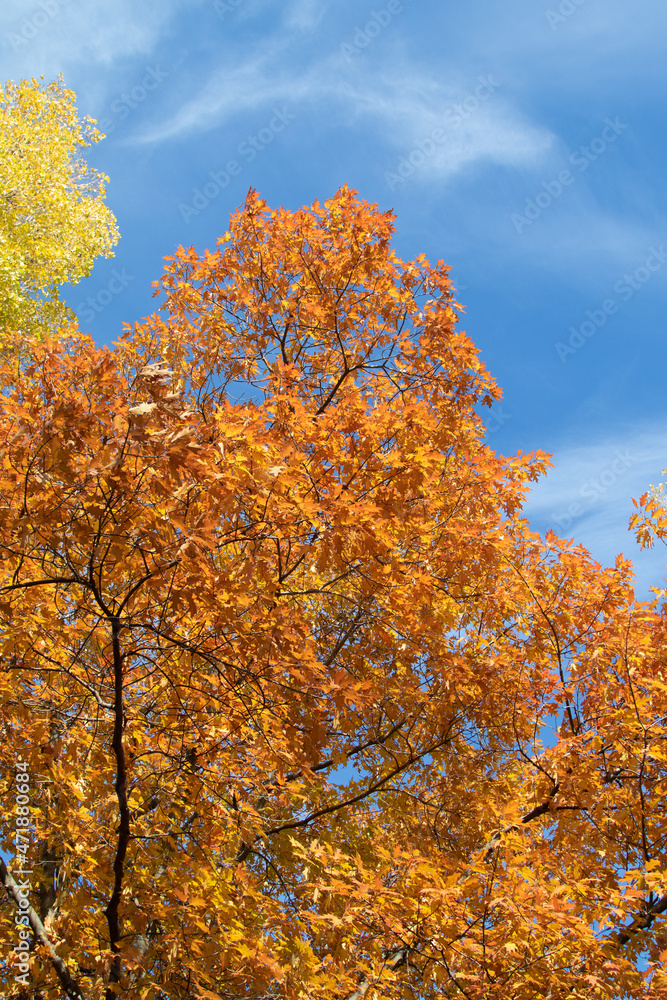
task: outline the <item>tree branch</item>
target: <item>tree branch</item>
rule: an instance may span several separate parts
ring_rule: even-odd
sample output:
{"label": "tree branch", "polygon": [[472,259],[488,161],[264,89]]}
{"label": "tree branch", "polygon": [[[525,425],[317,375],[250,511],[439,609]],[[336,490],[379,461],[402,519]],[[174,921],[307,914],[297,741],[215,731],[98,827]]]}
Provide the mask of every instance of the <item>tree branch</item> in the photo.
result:
{"label": "tree branch", "polygon": [[481,850],[485,855],[485,860],[488,861],[490,856],[498,843],[505,834],[515,830],[550,811],[554,799],[560,788],[560,782],[555,782],[553,787],[546,800],[542,803],[535,807],[522,817],[520,821],[510,824],[502,829],[497,831],[493,836]]}
{"label": "tree branch", "polygon": [[628,943],[639,931],[649,929],[657,916],[667,911],[667,894],[664,895],[653,902],[651,898],[646,902],[644,912],[622,931],[618,933],[616,940],[617,947],[621,947]]}
{"label": "tree branch", "polygon": [[[41,919],[33,908],[29,907],[26,911],[30,926],[37,941],[45,947],[48,952],[51,963],[57,974],[61,985],[67,997],[73,1000],[83,1000],[84,995],[70,973],[65,962],[57,953],[47,934]],[[0,855],[0,878],[7,893],[19,908],[24,897],[23,897],[19,887],[8,870],[4,861]]]}
{"label": "tree branch", "polygon": [[[119,910],[125,861],[130,835],[130,811],[127,798],[127,767],[123,741],[124,716],[123,703],[123,659],[119,637],[121,626],[118,617],[113,617],[112,622],[112,639],[114,674],[114,727],[112,743],[116,765],[116,776],[115,787],[120,817],[117,844],[113,867],[114,875],[114,885],[111,897],[105,910],[109,931],[111,949],[115,954],[110,971],[110,984],[120,983],[121,965],[118,943],[121,937]],[[106,1000],[114,1000],[116,993],[110,987],[106,994]]]}

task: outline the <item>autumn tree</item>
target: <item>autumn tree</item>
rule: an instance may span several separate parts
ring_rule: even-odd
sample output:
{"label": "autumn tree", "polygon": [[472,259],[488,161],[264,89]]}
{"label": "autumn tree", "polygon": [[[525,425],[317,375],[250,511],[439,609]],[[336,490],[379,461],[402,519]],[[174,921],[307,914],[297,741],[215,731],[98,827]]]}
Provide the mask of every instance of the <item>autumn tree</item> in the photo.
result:
{"label": "autumn tree", "polygon": [[75,283],[90,273],[96,256],[113,256],[112,249],[118,239],[114,216],[104,202],[106,177],[88,165],[80,152],[103,137],[90,118],[79,118],[73,92],[65,88],[62,79],[48,83],[32,79],[0,86],[0,345],[7,337],[6,330],[40,336],[74,320],[74,315],[59,298],[58,288],[67,282]]}
{"label": "autumn tree", "polygon": [[[0,870],[6,896],[1,912],[3,996],[102,998],[307,998],[311,1000],[460,997],[480,999],[667,997],[663,960],[667,834],[665,624],[659,607],[635,604],[628,562],[604,570],[584,549],[531,531],[521,512],[527,490],[548,462],[543,454],[502,457],[486,446],[482,411],[500,394],[459,324],[446,266],[400,259],[392,248],[393,218],[343,187],[332,200],[296,211],[272,210],[252,190],[214,253],[180,248],[164,269],[160,310],[105,349],[78,332],[32,345],[24,364],[2,367],[0,747],[7,807]],[[20,788],[29,790],[34,828],[17,865],[34,863],[24,898],[16,866],[12,809]],[[23,966],[16,965],[17,915],[23,897],[30,951]]]}
{"label": "autumn tree", "polygon": [[[630,528],[634,531],[638,542],[642,548],[651,548],[657,540],[667,545],[667,502],[666,483],[662,482],[657,485],[653,485],[637,500],[633,500],[635,511],[630,520]],[[662,469],[662,476],[667,475],[667,469]]]}

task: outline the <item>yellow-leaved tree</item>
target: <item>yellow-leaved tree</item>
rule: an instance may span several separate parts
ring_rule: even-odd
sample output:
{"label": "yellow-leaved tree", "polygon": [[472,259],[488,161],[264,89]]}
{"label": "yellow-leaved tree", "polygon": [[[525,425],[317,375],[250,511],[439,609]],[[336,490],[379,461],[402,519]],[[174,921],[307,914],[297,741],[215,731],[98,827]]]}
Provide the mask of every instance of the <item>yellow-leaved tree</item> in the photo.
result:
{"label": "yellow-leaved tree", "polygon": [[90,273],[96,256],[112,256],[118,236],[114,214],[104,202],[106,177],[88,165],[79,152],[103,137],[89,117],[79,118],[73,92],[65,88],[61,78],[48,84],[34,79],[7,83],[0,91],[0,346],[15,336],[39,335],[72,321],[73,313],[59,298],[59,287],[68,282],[75,283]]}

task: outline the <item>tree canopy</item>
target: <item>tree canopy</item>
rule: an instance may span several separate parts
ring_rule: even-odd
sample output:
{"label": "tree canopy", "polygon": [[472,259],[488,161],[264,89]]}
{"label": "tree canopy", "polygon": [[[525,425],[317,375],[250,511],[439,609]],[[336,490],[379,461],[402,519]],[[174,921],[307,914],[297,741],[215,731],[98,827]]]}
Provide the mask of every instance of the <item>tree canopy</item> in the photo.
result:
{"label": "tree canopy", "polygon": [[114,216],[104,202],[106,177],[88,165],[78,153],[103,137],[90,118],[78,118],[74,93],[64,87],[62,79],[46,84],[35,79],[6,84],[0,91],[0,329],[42,336],[46,328],[52,331],[75,317],[58,296],[59,287],[68,282],[75,283],[90,273],[96,256],[110,256],[118,237]]}
{"label": "tree canopy", "polygon": [[[166,263],[159,310],[104,349],[75,329],[31,343],[21,365],[2,363],[0,507],[0,750],[8,802],[18,781],[31,786],[30,970],[18,985],[12,958],[2,970],[4,997],[170,998],[484,998],[667,998],[663,951],[667,836],[665,622],[660,606],[636,604],[628,562],[604,569],[580,546],[533,532],[521,512],[525,493],[549,461],[541,454],[502,457],[487,447],[481,411],[500,394],[458,321],[458,309],[445,264],[401,260],[392,248],[393,218],[345,187],[330,200],[295,211],[273,210],[252,190],[213,252],[182,248]],[[0,861],[7,900],[0,911],[2,940],[13,942],[20,888],[10,861]],[[8,826],[1,842],[5,859],[16,849]]]}

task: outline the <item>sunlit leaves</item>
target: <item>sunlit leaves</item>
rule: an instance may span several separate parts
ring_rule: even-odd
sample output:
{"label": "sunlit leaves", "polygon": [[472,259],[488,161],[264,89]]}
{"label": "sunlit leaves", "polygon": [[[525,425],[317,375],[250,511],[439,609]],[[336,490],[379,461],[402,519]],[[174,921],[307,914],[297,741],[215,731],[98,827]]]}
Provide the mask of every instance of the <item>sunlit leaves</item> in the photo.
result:
{"label": "sunlit leaves", "polygon": [[47,84],[33,79],[7,83],[0,91],[0,340],[9,346],[32,333],[40,336],[72,321],[73,315],[59,298],[58,288],[67,282],[75,283],[89,274],[97,255],[110,256],[118,237],[114,216],[104,202],[106,177],[89,167],[79,152],[102,138],[91,119],[80,119],[76,111],[74,94],[65,88],[61,80]]}
{"label": "sunlit leaves", "polygon": [[[85,996],[217,997],[404,998],[664,997],[658,903],[664,890],[667,843],[665,626],[661,608],[634,605],[628,562],[603,570],[585,550],[532,533],[520,513],[527,488],[547,465],[546,455],[502,457],[487,446],[477,408],[498,392],[459,325],[445,266],[401,261],[391,247],[392,219],[345,187],[332,200],[293,212],[272,210],[252,191],[214,254],[180,249],[165,269],[162,310],[103,350],[79,333],[33,345],[24,365],[4,364],[0,493],[1,604],[0,749],[7,776],[18,751],[47,779],[35,814],[36,846],[57,856],[54,899],[35,887],[31,897]],[[54,963],[38,948],[33,981],[49,999],[61,989]]]}

